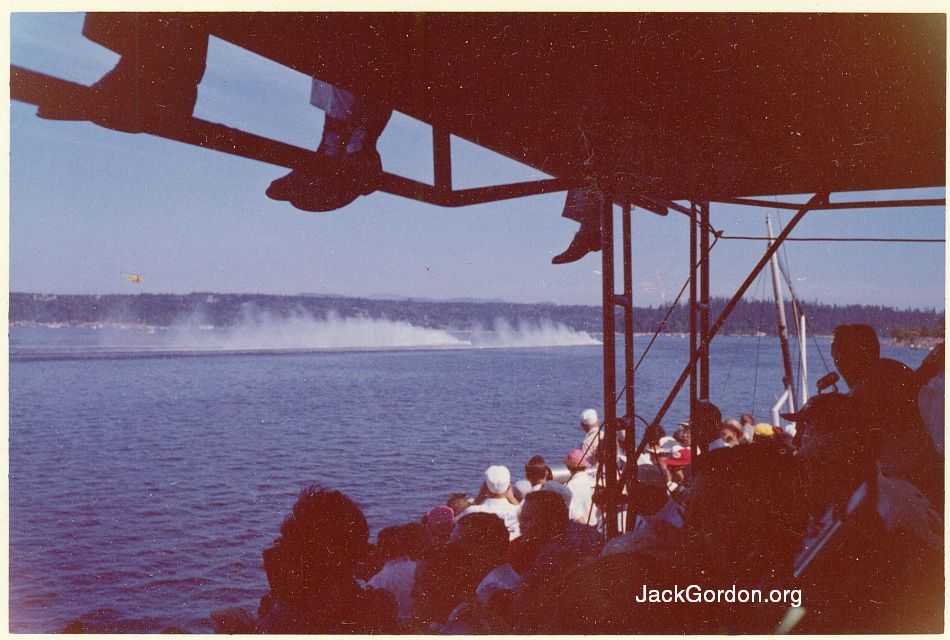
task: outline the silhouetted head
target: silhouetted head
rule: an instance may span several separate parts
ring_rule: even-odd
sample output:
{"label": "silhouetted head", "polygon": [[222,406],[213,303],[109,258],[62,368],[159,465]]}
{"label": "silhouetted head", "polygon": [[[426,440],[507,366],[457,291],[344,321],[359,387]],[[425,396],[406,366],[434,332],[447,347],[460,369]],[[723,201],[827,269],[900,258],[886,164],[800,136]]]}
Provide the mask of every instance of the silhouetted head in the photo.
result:
{"label": "silhouetted head", "polygon": [[916,371],[915,375],[918,385],[922,386],[927,383],[934,377],[943,374],[945,365],[944,350],[944,344],[942,341],[930,351]]}
{"label": "silhouetted head", "polygon": [[701,400],[697,403],[695,421],[697,427],[695,433],[699,439],[698,443],[701,449],[708,448],[708,444],[720,436],[719,432],[722,422],[722,417],[721,412],[716,405],[708,401]]}
{"label": "silhouetted head", "polygon": [[782,414],[785,418],[796,422],[796,455],[801,459],[808,504],[813,515],[819,515],[830,503],[850,496],[859,485],[871,476],[875,468],[876,452],[879,435],[868,429],[868,425],[862,422],[859,403],[853,396],[837,393],[827,393],[813,397],[795,414]]}
{"label": "silhouetted head", "polygon": [[640,515],[652,515],[664,507],[669,498],[667,482],[662,470],[658,465],[639,465],[637,469],[637,483],[635,499],[636,512]]}
{"label": "silhouetted head", "polygon": [[880,358],[880,344],[876,333],[870,325],[864,324],[852,324],[835,327],[831,351],[837,369],[849,387],[853,387],[866,381]]}
{"label": "silhouetted head", "polygon": [[666,430],[660,425],[649,425],[646,429],[643,437],[647,444],[647,449],[658,444],[661,438],[666,437]]}
{"label": "silhouetted head", "polygon": [[485,559],[492,567],[501,563],[507,555],[509,538],[508,530],[503,520],[495,514],[484,512],[475,512],[458,519],[449,544],[465,553]]}
{"label": "silhouetted head", "polygon": [[525,473],[526,479],[530,482],[532,486],[540,484],[552,479],[553,475],[544,458],[540,456],[533,456],[525,466]]}
{"label": "silhouetted head", "polygon": [[740,425],[754,425],[755,423],[754,417],[749,413],[741,413],[739,421]]}
{"label": "silhouetted head", "polygon": [[731,418],[721,424],[719,436],[728,447],[739,445],[743,440],[743,432],[740,424],[734,419]]}
{"label": "silhouetted head", "polygon": [[445,504],[453,510],[455,516],[457,517],[469,507],[472,505],[472,500],[464,493],[452,493]]}
{"label": "silhouetted head", "polygon": [[376,552],[381,562],[385,563],[392,559],[405,556],[412,560],[416,560],[424,554],[431,546],[432,542],[426,526],[420,523],[410,523],[402,525],[388,527],[381,530],[377,535]]}
{"label": "silhouetted head", "polygon": [[682,446],[689,447],[691,443],[691,429],[689,423],[683,423],[673,435],[673,436]]}
{"label": "silhouetted head", "polygon": [[799,463],[790,452],[771,440],[757,441],[740,447],[716,449],[705,454],[696,462],[697,471],[686,497],[685,530],[689,537],[691,549],[695,549],[697,569],[702,569],[706,578],[718,584],[754,585],[765,572],[789,564],[800,543],[805,517],[801,504]]}
{"label": "silhouetted head", "polygon": [[527,543],[537,541],[544,542],[565,533],[568,521],[568,510],[564,500],[561,495],[553,491],[534,491],[526,496],[519,515],[519,519],[522,536]]}
{"label": "silhouetted head", "polygon": [[292,510],[281,525],[280,534],[273,548],[265,551],[265,565],[272,588],[280,597],[291,599],[335,581],[352,577],[358,563],[367,554],[369,532],[366,520],[360,509],[345,495],[337,491],[330,491],[311,485],[301,493]]}
{"label": "silhouetted head", "polygon": [[455,515],[453,510],[447,506],[439,506],[429,510],[423,520],[423,522],[427,528],[433,542],[440,545],[447,543],[450,536],[455,525]]}
{"label": "silhouetted head", "polygon": [[508,530],[501,518],[491,513],[479,512],[470,514],[459,519],[448,545],[436,549],[417,564],[412,594],[417,602],[417,615],[422,621],[444,623],[448,615],[457,604],[474,595],[475,589],[484,576],[493,568],[507,559],[509,540]]}

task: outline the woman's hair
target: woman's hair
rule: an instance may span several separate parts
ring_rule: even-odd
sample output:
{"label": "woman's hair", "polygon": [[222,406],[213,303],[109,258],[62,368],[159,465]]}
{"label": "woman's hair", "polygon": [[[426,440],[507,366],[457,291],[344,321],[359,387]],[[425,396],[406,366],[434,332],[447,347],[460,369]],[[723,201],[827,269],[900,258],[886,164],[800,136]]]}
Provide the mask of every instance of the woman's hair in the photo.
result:
{"label": "woman's hair", "polygon": [[543,533],[543,537],[551,537],[565,533],[568,521],[568,509],[563,497],[554,491],[540,490],[528,494],[522,507],[522,512],[529,511],[535,527]]}
{"label": "woman's hair", "polygon": [[357,564],[367,552],[369,531],[365,517],[359,508],[347,497],[338,491],[324,490],[314,484],[302,490],[291,512],[283,522],[271,556],[272,566],[268,572],[272,579],[272,587],[283,597],[292,597],[340,577],[352,576]]}
{"label": "woman's hair", "polygon": [[409,523],[382,529],[377,535],[376,551],[380,561],[384,563],[392,559],[402,556],[407,556],[412,560],[417,560],[428,551],[432,544],[430,535],[426,526],[420,523]]}

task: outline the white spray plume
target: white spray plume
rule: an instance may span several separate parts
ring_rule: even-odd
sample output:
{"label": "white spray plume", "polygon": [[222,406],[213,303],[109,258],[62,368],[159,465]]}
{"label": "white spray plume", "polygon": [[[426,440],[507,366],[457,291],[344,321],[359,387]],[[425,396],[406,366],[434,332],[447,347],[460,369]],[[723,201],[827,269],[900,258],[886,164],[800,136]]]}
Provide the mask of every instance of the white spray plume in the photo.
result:
{"label": "white spray plume", "polygon": [[519,321],[515,327],[507,320],[503,318],[497,318],[494,324],[494,331],[487,334],[476,334],[472,339],[473,346],[484,348],[554,347],[563,346],[589,346],[602,344],[587,332],[574,330],[561,323],[557,323],[544,319],[536,323],[528,321]]}
{"label": "white spray plume", "polygon": [[239,321],[233,326],[211,330],[202,330],[194,317],[175,324],[169,339],[182,348],[195,348],[241,350],[273,350],[318,349],[434,347],[459,347],[469,344],[442,330],[421,327],[402,321],[396,321],[383,318],[351,317],[342,318],[332,310],[325,318],[317,318],[299,309],[287,317],[279,318],[251,306],[243,307]]}
{"label": "white spray plume", "polygon": [[582,346],[602,344],[586,332],[574,330],[561,323],[543,320],[537,322],[519,321],[514,325],[506,319],[498,318],[489,330],[477,326],[475,331],[460,331],[458,336],[446,330],[423,327],[386,318],[344,317],[333,311],[321,318],[300,307],[282,318],[248,303],[243,306],[236,322],[229,327],[213,327],[210,318],[200,310],[179,319],[166,329],[151,330],[147,333],[136,332],[102,335],[98,347],[106,349],[213,351],[256,351],[343,349],[438,348],[512,348]]}

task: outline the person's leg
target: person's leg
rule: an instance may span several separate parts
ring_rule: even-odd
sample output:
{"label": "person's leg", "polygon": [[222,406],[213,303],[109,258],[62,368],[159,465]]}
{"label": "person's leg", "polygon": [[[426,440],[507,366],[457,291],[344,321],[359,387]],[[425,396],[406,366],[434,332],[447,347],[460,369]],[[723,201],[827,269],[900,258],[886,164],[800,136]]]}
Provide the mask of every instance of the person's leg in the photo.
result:
{"label": "person's leg", "polygon": [[334,157],[341,156],[344,152],[349,139],[359,124],[358,113],[360,106],[360,98],[351,92],[322,81],[313,77],[310,103],[325,112],[325,120],[322,138],[316,153]]}
{"label": "person's leg", "polygon": [[182,19],[174,14],[88,13],[82,30],[84,36],[121,54],[120,62],[74,103],[41,105],[37,116],[50,119],[90,120],[100,125],[126,131],[138,131],[177,125],[191,116],[197,96],[197,87],[204,73],[208,42],[208,33],[193,22]]}
{"label": "person's leg", "polygon": [[288,174],[272,182],[265,194],[272,199],[290,201],[295,207],[309,211],[330,211],[347,205],[360,195],[371,193],[375,189],[382,170],[376,143],[392,114],[392,109],[374,101],[314,78],[310,103],[326,112],[321,141],[314,155],[304,164],[295,168]]}
{"label": "person's leg", "polygon": [[376,143],[383,132],[392,115],[392,109],[374,104],[370,104],[365,100],[361,100],[359,104],[359,110],[356,115],[358,123],[347,141],[346,153],[351,155],[367,152],[376,153]]}
{"label": "person's leg", "polygon": [[566,250],[552,259],[552,264],[564,264],[579,260],[591,252],[601,250],[601,211],[603,207],[603,192],[587,187],[579,187],[568,191],[563,211],[561,216],[581,223],[580,227]]}
{"label": "person's leg", "polygon": [[308,191],[327,191],[331,183],[339,181],[341,162],[348,141],[358,124],[353,112],[359,99],[352,93],[324,82],[317,78],[312,78],[310,104],[325,112],[323,129],[320,142],[314,154],[303,163],[295,167],[287,174],[273,181],[265,192],[269,198],[281,201],[288,201]]}

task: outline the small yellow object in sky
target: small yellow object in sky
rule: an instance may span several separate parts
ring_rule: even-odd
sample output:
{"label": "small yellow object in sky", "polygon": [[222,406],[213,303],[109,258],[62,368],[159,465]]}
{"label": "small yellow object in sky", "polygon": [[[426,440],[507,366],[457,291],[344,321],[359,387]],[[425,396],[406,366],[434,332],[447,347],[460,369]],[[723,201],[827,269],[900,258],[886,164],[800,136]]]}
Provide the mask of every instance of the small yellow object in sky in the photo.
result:
{"label": "small yellow object in sky", "polygon": [[127,273],[123,273],[120,275],[123,275],[131,281],[131,282],[135,283],[139,283],[142,281],[141,280],[140,276],[132,274]]}

